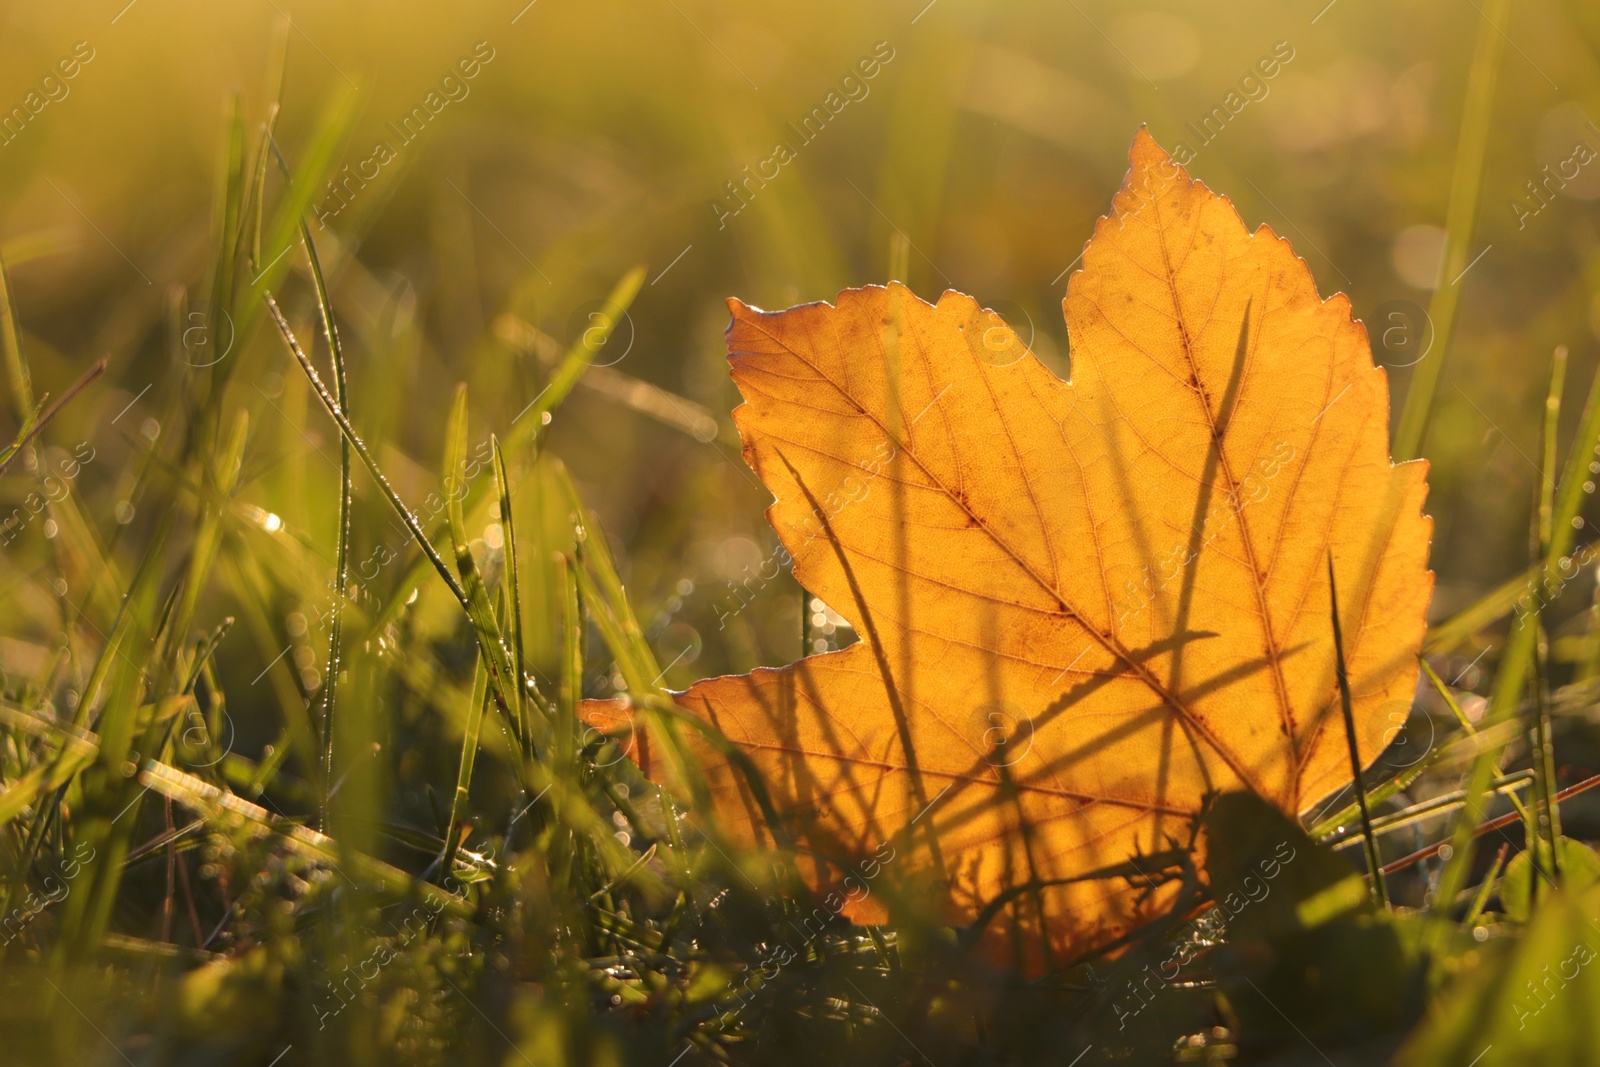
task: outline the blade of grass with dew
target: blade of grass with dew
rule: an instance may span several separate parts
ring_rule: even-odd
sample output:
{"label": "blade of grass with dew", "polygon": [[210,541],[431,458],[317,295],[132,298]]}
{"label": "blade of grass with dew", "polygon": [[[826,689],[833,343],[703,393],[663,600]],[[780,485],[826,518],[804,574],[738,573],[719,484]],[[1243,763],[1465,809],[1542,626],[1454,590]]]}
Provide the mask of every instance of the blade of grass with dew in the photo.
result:
{"label": "blade of grass with dew", "polygon": [[[1539,824],[1549,851],[1551,876],[1558,878],[1560,873],[1559,840],[1559,813],[1554,803],[1555,779],[1552,732],[1546,686],[1548,645],[1541,608],[1533,613],[1536,620],[1532,666],[1530,715],[1534,750],[1535,794]],[[1541,463],[1531,557],[1534,563],[1547,559],[1553,532],[1558,427],[1567,366],[1568,349],[1563,344],[1554,350],[1541,430]]]}
{"label": "blade of grass with dew", "polygon": [[659,666],[628,599],[606,536],[596,517],[587,511],[564,465],[551,457],[547,464],[572,514],[580,525],[578,540],[591,573],[604,593],[607,605],[613,610],[629,653],[635,656],[638,670],[651,672],[650,689],[658,686],[660,673]]}
{"label": "blade of grass with dew", "polygon": [[[181,644],[190,628],[201,591],[207,588],[222,545],[226,519],[231,511],[231,501],[238,488],[246,448],[250,438],[248,412],[242,409],[236,413],[232,429],[219,454],[208,464],[203,487],[209,491],[200,504],[201,514],[188,549],[188,565],[181,595],[176,605],[171,626],[174,641]],[[199,675],[234,621],[230,615],[201,642],[182,682],[181,693],[192,694]]]}
{"label": "blade of grass with dew", "polygon": [[221,772],[220,779],[242,788],[251,796],[259,797],[269,785],[276,781],[279,772],[291,748],[290,727],[284,726],[280,730],[276,741],[265,747],[260,763],[251,763],[234,753],[227,753],[219,765]]}
{"label": "blade of grass with dew", "polygon": [[[611,313],[584,332],[564,356],[543,392],[514,419],[502,449],[514,459],[536,439],[546,415],[553,414],[609,339],[616,325],[626,313],[638,291],[645,273],[643,268],[636,268],[621,277],[603,304]],[[420,560],[409,569],[386,606],[373,621],[372,632],[377,633],[394,621],[410,595],[420,584],[427,569],[428,560]],[[476,522],[481,515],[487,495],[483,482],[473,481],[463,506]],[[448,522],[440,522],[432,534],[433,541],[440,540],[448,534]]]}
{"label": "blade of grass with dew", "polygon": [[[350,442],[340,435],[340,485],[334,585],[326,676],[323,690],[322,735],[323,745],[321,766],[325,808],[327,802],[326,793],[335,779],[334,718],[336,713],[338,680],[341,668],[341,642],[343,615],[349,577],[349,545],[352,500]],[[302,217],[300,225],[301,238],[306,252],[325,335],[328,342],[333,373],[335,398],[341,410],[349,411],[346,365],[323,270],[308,223]]]}
{"label": "blade of grass with dew", "polygon": [[396,509],[414,539],[462,607],[471,610],[468,595],[431,541],[421,528],[415,516],[399,497],[378,466],[367,447],[322,381],[308,358],[300,347],[288,323],[269,294],[266,299],[269,310],[285,341],[327,411],[350,442],[391,505]]}
{"label": "blade of grass with dew", "polygon": [[1475,228],[1493,112],[1496,84],[1504,48],[1504,35],[1499,26],[1509,12],[1509,0],[1489,0],[1487,12],[1480,11],[1480,22],[1467,82],[1467,87],[1446,216],[1446,235],[1439,276],[1427,314],[1434,330],[1433,359],[1419,363],[1408,388],[1391,451],[1396,461],[1411,460],[1421,454],[1434,398],[1452,336],[1464,272],[1469,266],[1470,244]]}
{"label": "blade of grass with dew", "polygon": [[523,688],[514,676],[514,667],[485,586],[471,550],[461,499],[465,494],[464,472],[467,448],[467,386],[463,383],[458,385],[447,425],[443,487],[447,503],[448,522],[460,580],[466,594],[464,605],[476,633],[481,653],[490,674],[490,685],[516,740],[530,754],[529,739],[521,734]]}
{"label": "blade of grass with dew", "polygon": [[1540,479],[1537,489],[1536,523],[1532,540],[1535,546],[1534,562],[1544,557],[1550,544],[1554,517],[1555,474],[1558,463],[1557,439],[1569,352],[1565,345],[1557,345],[1553,352],[1548,388],[1542,414],[1540,441],[1541,445]]}
{"label": "blade of grass with dew", "polygon": [[1530,703],[1529,718],[1532,724],[1530,756],[1534,771],[1534,787],[1532,800],[1539,837],[1539,848],[1548,849],[1549,870],[1553,879],[1560,878],[1560,814],[1555,799],[1555,770],[1552,727],[1549,711],[1549,698],[1544,679],[1547,671],[1545,638],[1541,619],[1530,688],[1533,695]]}

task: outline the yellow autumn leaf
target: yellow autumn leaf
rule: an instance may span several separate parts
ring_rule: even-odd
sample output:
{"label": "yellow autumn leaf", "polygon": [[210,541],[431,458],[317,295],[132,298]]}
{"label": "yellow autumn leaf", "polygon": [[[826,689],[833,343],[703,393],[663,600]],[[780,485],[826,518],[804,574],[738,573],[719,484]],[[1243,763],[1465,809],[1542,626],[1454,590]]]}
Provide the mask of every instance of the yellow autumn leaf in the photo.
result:
{"label": "yellow autumn leaf", "polygon": [[[950,922],[968,922],[1005,891],[1032,882],[1045,888],[1016,896],[999,925],[1033,938],[1042,923],[1056,958],[1106,944],[1172,903],[1173,885],[1154,890],[1135,879],[1068,880],[1190,842],[1192,821],[1212,793],[1248,788],[1293,814],[1349,783],[1351,770],[1335,675],[1328,563],[1335,569],[1361,758],[1373,760],[1411,700],[1431,583],[1424,463],[1389,461],[1387,383],[1343,294],[1321,300],[1306,264],[1265,227],[1249,233],[1230,203],[1191,179],[1142,129],[1130,149],[1131,170],[1069,283],[1064,308],[1071,345],[1071,381],[1057,379],[995,314],[955,291],[930,306],[899,284],[843,291],[836,302],[767,313],[733,301],[728,339],[745,458],[777,498],[767,513],[802,586],[854,623],[861,642],[784,667],[702,681],[674,699],[723,734],[761,774],[780,825],[765,820],[745,774],[707,742],[693,743],[720,826],[747,843],[791,843],[810,859],[808,876],[857,922],[882,921],[883,906],[850,857],[890,857],[895,879],[932,886]],[[589,721],[613,726],[618,708],[591,701]]]}

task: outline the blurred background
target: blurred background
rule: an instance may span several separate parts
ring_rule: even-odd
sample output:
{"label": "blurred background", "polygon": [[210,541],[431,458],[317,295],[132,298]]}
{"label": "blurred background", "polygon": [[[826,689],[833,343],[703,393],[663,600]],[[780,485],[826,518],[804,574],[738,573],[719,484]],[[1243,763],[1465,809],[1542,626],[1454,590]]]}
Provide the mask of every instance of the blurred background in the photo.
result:
{"label": "blurred background", "polygon": [[[1440,283],[1459,286],[1460,310],[1424,451],[1432,464],[1437,620],[1525,566],[1542,407],[1552,349],[1569,345],[1573,399],[1588,389],[1599,331],[1600,7],[1572,0],[1518,6],[1507,21],[1469,269],[1443,280],[1439,261],[1471,59],[1485,13],[1474,0],[983,3],[961,0],[786,4],[679,0],[333,4],[111,0],[103,3],[4,4],[0,19],[0,239],[36,390],[58,392],[102,356],[110,368],[47,434],[54,451],[92,450],[70,487],[95,537],[118,551],[153,520],[136,493],[139,470],[160,463],[164,413],[178,409],[199,367],[232,360],[228,387],[252,418],[239,522],[296,533],[313,557],[332,559],[337,437],[270,325],[208,324],[188,310],[206,288],[227,121],[236,94],[252,146],[282,85],[277,141],[295,167],[319,122],[347,106],[352,120],[312,207],[348,349],[353,419],[413,506],[436,486],[450,388],[470,381],[474,430],[505,433],[626,271],[645,269],[637,299],[548,431],[547,448],[566,463],[608,534],[670,684],[797,656],[804,610],[821,642],[840,638],[770,561],[776,542],[760,515],[770,497],[740,461],[722,341],[728,295],[770,308],[833,297],[840,288],[901,277],[926,299],[954,287],[997,309],[1063,375],[1071,355],[1059,308],[1069,270],[1125,173],[1127,145],[1141,122],[1244,216],[1290,238],[1326,293],[1347,292],[1392,374],[1395,418],[1417,360],[1438,360],[1425,310]],[[11,532],[0,573],[18,613],[0,625],[5,668],[32,674],[61,620],[59,603],[19,592],[53,571],[57,522],[42,516]],[[359,472],[354,560],[366,560],[393,517]],[[263,631],[254,650],[229,643],[218,658],[250,678],[280,644]],[[288,592],[269,630],[304,633],[314,594]],[[306,641],[297,681],[314,690],[323,650]],[[309,340],[312,305],[301,300],[291,316]],[[32,489],[8,479],[6,510]],[[1592,582],[1567,591],[1586,607]]]}

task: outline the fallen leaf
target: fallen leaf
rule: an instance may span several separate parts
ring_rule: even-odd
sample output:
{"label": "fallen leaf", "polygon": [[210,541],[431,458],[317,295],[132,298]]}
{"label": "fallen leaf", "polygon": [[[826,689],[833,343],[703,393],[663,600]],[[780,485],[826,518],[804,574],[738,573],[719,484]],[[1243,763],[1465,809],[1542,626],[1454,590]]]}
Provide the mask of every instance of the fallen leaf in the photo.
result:
{"label": "fallen leaf", "polygon": [[[885,919],[881,877],[926,887],[951,923],[971,922],[991,900],[1030,881],[1044,888],[1014,895],[995,931],[1032,943],[1043,928],[1053,959],[1105,945],[1172,904],[1176,887],[1127,879],[1068,880],[1190,843],[1195,818],[1213,794],[1247,788],[1293,816],[1350,782],[1351,770],[1335,679],[1327,559],[1335,568],[1362,761],[1375,759],[1411,701],[1431,584],[1424,462],[1390,463],[1387,383],[1343,294],[1321,300],[1306,263],[1265,226],[1250,234],[1229,202],[1192,179],[1141,129],[1112,212],[1098,223],[1064,299],[1073,377],[1057,379],[998,316],[955,291],[930,306],[899,284],[842,291],[837,300],[768,313],[731,300],[730,366],[745,402],[735,412],[746,460],[777,498],[767,512],[801,585],[853,623],[861,641],[784,667],[702,681],[674,698],[684,710],[717,728],[747,760],[731,761],[706,741],[692,742],[720,826],[746,843],[794,845],[827,906],[861,923]],[[766,819],[739,761],[760,771],[778,820]],[[589,721],[615,727],[618,707],[590,702]]]}

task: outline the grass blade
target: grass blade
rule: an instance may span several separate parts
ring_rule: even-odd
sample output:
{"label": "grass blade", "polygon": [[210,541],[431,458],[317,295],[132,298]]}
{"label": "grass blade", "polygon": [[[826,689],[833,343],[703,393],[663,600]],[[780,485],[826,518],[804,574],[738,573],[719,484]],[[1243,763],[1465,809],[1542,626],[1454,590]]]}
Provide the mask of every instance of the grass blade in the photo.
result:
{"label": "grass blade", "polygon": [[1350,756],[1353,781],[1362,824],[1368,867],[1372,879],[1374,896],[1380,906],[1387,907],[1388,896],[1369,809],[1362,764],[1359,752],[1343,644],[1333,563],[1330,555],[1328,559],[1328,573],[1330,585],[1331,615],[1336,657],[1337,677]]}
{"label": "grass blade", "polygon": [[498,438],[492,434],[490,438],[499,503],[504,563],[506,571],[505,593],[513,663],[518,691],[523,698],[520,705],[521,730],[524,736],[530,736],[530,726],[527,714],[526,690],[528,682],[516,537],[511,500],[509,479]]}
{"label": "grass blade", "polygon": [[463,825],[484,716],[489,700],[489,673],[481,656],[475,666],[474,678],[458,769],[457,781],[452,801],[440,874],[447,876],[453,872],[458,843],[459,829]]}
{"label": "grass blade", "polygon": [[1471,64],[1446,218],[1446,237],[1440,275],[1427,313],[1434,329],[1433,357],[1419,363],[1410,384],[1394,438],[1393,457],[1397,462],[1420,456],[1437,386],[1448,351],[1459,299],[1462,276],[1469,265],[1470,248],[1480,197],[1497,80],[1505,38],[1499,27],[1509,11],[1509,0],[1490,0],[1487,11],[1482,12]]}
{"label": "grass blade", "polygon": [[[1533,736],[1533,754],[1537,824],[1548,846],[1551,875],[1559,878],[1560,856],[1559,815],[1554,802],[1555,764],[1546,684],[1548,643],[1543,624],[1543,610],[1536,610],[1533,643],[1530,716]],[[1547,558],[1553,534],[1557,435],[1568,353],[1566,346],[1558,346],[1554,352],[1541,432],[1541,467],[1531,554],[1535,563]]]}
{"label": "grass blade", "polygon": [[[334,718],[341,661],[343,616],[349,578],[349,548],[352,499],[350,441],[341,434],[340,445],[340,488],[333,602],[322,704],[322,778],[324,801],[323,821],[327,819],[328,792],[336,779]],[[307,255],[324,332],[328,342],[333,373],[335,398],[341,410],[349,411],[346,365],[323,270],[308,223],[302,218],[300,226],[301,239]]]}
{"label": "grass blade", "polygon": [[[277,288],[288,269],[288,255],[317,191],[330,171],[355,117],[358,97],[354,90],[346,88],[339,91],[325,108],[288,185],[278,203],[270,224],[265,227],[261,252],[252,265],[252,274],[238,302],[234,318],[239,336],[247,335],[266,297]],[[264,196],[264,183],[257,196]],[[258,166],[265,167],[264,159]]]}
{"label": "grass blade", "polygon": [[561,593],[561,665],[554,736],[551,748],[552,760],[557,768],[570,768],[576,766],[577,748],[581,732],[576,709],[582,695],[583,656],[582,647],[583,621],[574,563],[566,555],[557,553],[555,560],[558,578],[557,591]]}
{"label": "grass blade", "polygon": [[286,319],[268,293],[266,300],[268,309],[297,362],[307,376],[324,407],[334,420],[386,497],[399,514],[414,539],[464,608],[469,606],[467,594],[415,518],[388,481],[342,409],[322,381],[314,366],[300,347]]}
{"label": "grass blade", "polygon": [[234,292],[243,213],[245,209],[245,130],[241,97],[236,91],[230,99],[229,119],[220,172],[217,209],[214,213],[214,262],[206,323],[209,342],[222,336],[223,313],[230,307]]}
{"label": "grass blade", "polygon": [[3,357],[11,393],[13,412],[20,423],[25,422],[34,410],[35,404],[30,370],[22,350],[20,328],[17,322],[8,273],[4,261],[0,258],[0,353]]}
{"label": "grass blade", "polygon": [[519,415],[508,439],[508,449],[515,454],[543,427],[545,416],[553,412],[566,398],[595,358],[609,340],[616,326],[623,318],[646,277],[646,269],[642,265],[631,270],[620,279],[602,304],[603,311],[594,313],[593,325],[582,332],[560,361],[545,388],[532,404]]}
{"label": "grass blade", "polygon": [[467,493],[464,475],[467,445],[467,387],[463,382],[457,388],[446,432],[446,451],[443,487],[447,503],[448,523],[461,584],[466,594],[465,607],[476,633],[481,654],[490,674],[490,684],[515,739],[527,750],[528,740],[521,732],[522,686],[516,683],[513,666],[484,583],[471,551],[462,502]]}

